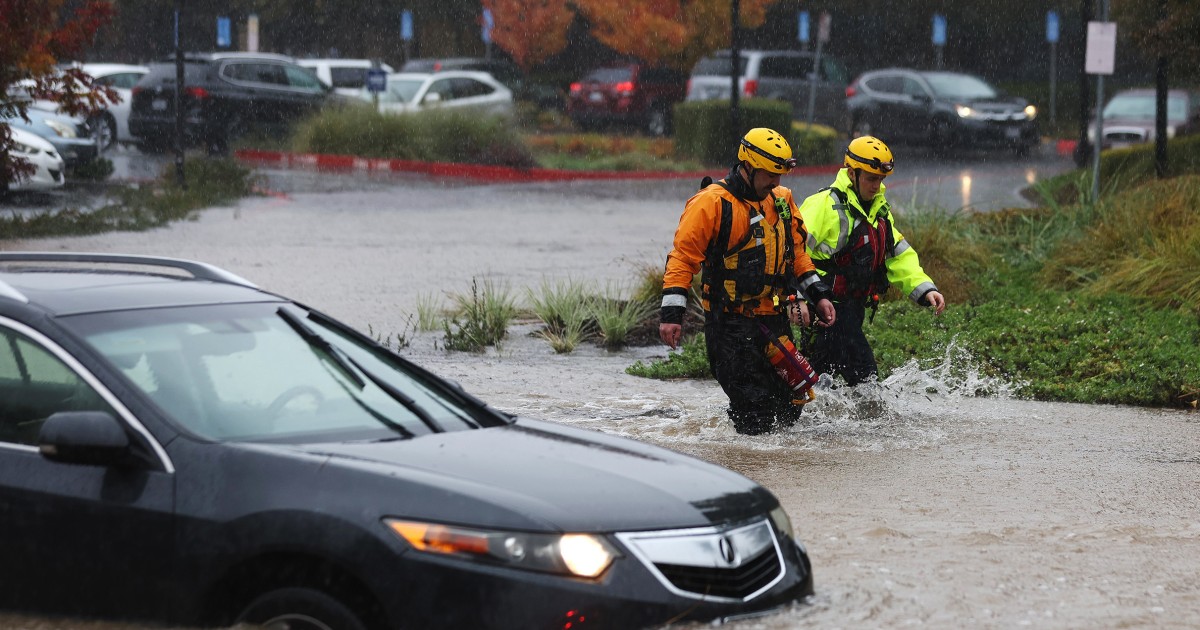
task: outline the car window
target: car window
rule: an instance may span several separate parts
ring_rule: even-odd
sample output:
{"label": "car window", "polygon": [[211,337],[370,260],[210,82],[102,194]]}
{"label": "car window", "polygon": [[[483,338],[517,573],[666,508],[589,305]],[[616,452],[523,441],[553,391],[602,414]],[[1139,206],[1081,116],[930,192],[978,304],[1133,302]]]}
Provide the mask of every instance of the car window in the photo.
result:
{"label": "car window", "polygon": [[241,81],[280,86],[285,86],[289,84],[287,76],[282,66],[277,64],[257,63],[243,63],[235,62],[227,65],[222,71],[224,76]]}
{"label": "car window", "polygon": [[631,67],[621,67],[617,68],[604,68],[596,69],[586,74],[583,80],[601,83],[615,83],[632,80],[633,70]]}
{"label": "car window", "polygon": [[62,411],[104,411],[117,416],[111,406],[77,374],[49,351],[21,333],[8,329],[0,329],[0,441],[35,446],[41,425],[51,414]]}
{"label": "car window", "polygon": [[[692,74],[696,76],[706,76],[710,75],[723,76],[729,76],[731,62],[729,56],[715,56],[702,59],[694,68]],[[739,62],[739,75],[744,75],[746,71],[747,57],[741,56]]]}
{"label": "car window", "polygon": [[927,73],[922,75],[937,96],[948,99],[996,98],[998,94],[996,90],[982,80],[974,76],[945,73]]}
{"label": "car window", "polygon": [[[216,305],[75,316],[68,322],[93,348],[120,369],[125,378],[155,402],[171,418],[194,433],[210,439],[310,442],[332,439],[385,439],[430,433],[428,418],[450,431],[476,426],[472,411],[451,400],[417,375],[406,372],[399,360],[333,327],[308,318],[305,310],[276,303]],[[291,313],[292,321],[280,314],[281,308]]]}
{"label": "car window", "polygon": [[452,80],[452,89],[454,98],[466,98],[491,94],[495,90],[490,86],[474,79],[464,78],[460,78]]}
{"label": "car window", "polygon": [[905,76],[902,80],[902,93],[903,93],[909,96],[920,97],[925,97],[929,95],[922,84],[914,78]]}
{"label": "car window", "polygon": [[811,70],[812,60],[794,56],[767,56],[762,59],[759,69],[760,77],[768,78],[805,79]]}
{"label": "car window", "polygon": [[900,76],[892,75],[883,75],[870,78],[864,81],[865,85],[870,89],[877,92],[896,94],[902,93],[904,83]]}
{"label": "car window", "polygon": [[[1117,94],[1102,111],[1104,119],[1117,118],[1152,120],[1156,117],[1156,95],[1152,93],[1142,94]],[[1185,119],[1187,102],[1184,96],[1169,96],[1167,103],[1167,116],[1169,120],[1178,121]]]}
{"label": "car window", "polygon": [[365,86],[368,68],[350,67],[330,67],[331,86],[335,88],[355,88]]}
{"label": "car window", "polygon": [[454,92],[453,87],[453,79],[439,78],[433,81],[426,92],[426,99],[429,94],[438,94],[442,101],[450,100],[453,96]]}
{"label": "car window", "polygon": [[420,79],[398,79],[390,78],[387,82],[387,87],[386,91],[380,94],[380,100],[384,102],[394,102],[409,103],[413,101],[418,91],[425,82]]}
{"label": "car window", "polygon": [[839,84],[845,84],[849,81],[849,76],[843,64],[838,60],[833,57],[822,57],[821,65],[824,72],[824,79]]}
{"label": "car window", "polygon": [[285,76],[289,85],[294,88],[310,91],[323,91],[325,88],[318,78],[310,70],[297,66],[283,66]]}
{"label": "car window", "polygon": [[118,73],[97,78],[95,82],[109,87],[126,89],[131,88],[135,85],[143,75],[142,73],[132,72],[126,72],[124,73]]}

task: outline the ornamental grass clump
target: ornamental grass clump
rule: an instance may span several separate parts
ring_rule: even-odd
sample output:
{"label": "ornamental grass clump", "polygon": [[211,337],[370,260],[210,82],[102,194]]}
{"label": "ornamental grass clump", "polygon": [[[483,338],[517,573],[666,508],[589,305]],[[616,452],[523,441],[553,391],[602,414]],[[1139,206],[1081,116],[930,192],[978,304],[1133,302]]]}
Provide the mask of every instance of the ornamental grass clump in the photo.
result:
{"label": "ornamental grass clump", "polygon": [[543,278],[538,292],[527,288],[527,296],[535,314],[543,324],[544,328],[537,333],[546,340],[556,352],[562,354],[571,352],[582,342],[590,336],[594,327],[594,321],[591,316],[593,299],[585,293],[585,286],[581,283],[570,280],[555,282]]}
{"label": "ornamental grass clump", "polygon": [[451,319],[443,322],[445,348],[451,350],[477,352],[481,352],[488,346],[495,346],[505,337],[508,327],[515,317],[518,310],[510,293],[505,287],[499,287],[489,280],[484,281],[482,288],[477,280],[473,277],[470,295],[454,294],[452,298],[456,305],[455,313]]}

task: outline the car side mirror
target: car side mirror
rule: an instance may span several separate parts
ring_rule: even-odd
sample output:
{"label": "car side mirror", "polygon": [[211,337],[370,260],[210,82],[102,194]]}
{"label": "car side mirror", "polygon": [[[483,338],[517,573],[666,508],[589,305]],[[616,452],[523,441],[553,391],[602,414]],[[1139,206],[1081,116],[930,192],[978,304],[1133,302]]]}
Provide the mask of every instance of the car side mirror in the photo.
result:
{"label": "car side mirror", "polygon": [[41,426],[38,439],[39,453],[48,459],[56,462],[100,466],[108,466],[127,462],[131,453],[131,443],[122,425],[110,413],[101,411],[64,411],[50,415]]}

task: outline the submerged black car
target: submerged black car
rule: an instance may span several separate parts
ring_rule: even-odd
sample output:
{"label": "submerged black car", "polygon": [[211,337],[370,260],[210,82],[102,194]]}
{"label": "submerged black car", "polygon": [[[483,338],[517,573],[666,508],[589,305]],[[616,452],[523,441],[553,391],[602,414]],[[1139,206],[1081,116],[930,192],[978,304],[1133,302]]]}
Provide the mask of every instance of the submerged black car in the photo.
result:
{"label": "submerged black car", "polygon": [[502,413],[333,319],[210,265],[174,259],[98,254],[0,252],[0,575],[0,605],[3,609],[197,626],[257,623],[272,627],[354,630],[373,628],[631,628],[756,614],[788,605],[813,592],[808,559],[777,499],[763,487],[726,469],[639,442]]}
{"label": "submerged black car", "polygon": [[1040,141],[1036,120],[1038,109],[1023,98],[1005,95],[982,79],[973,75],[946,71],[922,71],[903,68],[890,68],[863,73],[846,88],[846,104],[850,121],[849,137],[873,135],[890,142],[896,141],[930,145],[939,149],[968,148],[1001,148],[1025,155]]}

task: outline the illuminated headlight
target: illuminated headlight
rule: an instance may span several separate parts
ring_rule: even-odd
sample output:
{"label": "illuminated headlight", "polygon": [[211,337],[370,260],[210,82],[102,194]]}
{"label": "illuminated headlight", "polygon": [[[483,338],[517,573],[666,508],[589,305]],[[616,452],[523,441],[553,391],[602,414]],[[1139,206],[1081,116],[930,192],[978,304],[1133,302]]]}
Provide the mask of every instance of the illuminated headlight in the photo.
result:
{"label": "illuminated headlight", "polygon": [[12,144],[12,149],[14,152],[26,155],[37,155],[40,151],[34,147],[15,141]]}
{"label": "illuminated headlight", "polygon": [[68,138],[76,138],[76,130],[70,126],[54,120],[46,120],[46,125],[50,127],[55,133],[61,137]]}
{"label": "illuminated headlight", "polygon": [[962,118],[967,118],[971,117],[975,114],[974,110],[970,107],[965,105],[956,105],[956,111],[958,115]]}
{"label": "illuminated headlight", "polygon": [[602,537],[589,534],[539,534],[477,529],[385,518],[385,525],[419,551],[534,571],[589,578],[596,578],[605,572],[617,555],[616,550]]}
{"label": "illuminated headlight", "polygon": [[1035,119],[1037,114],[1037,108],[1033,105],[1027,105],[1024,109],[1024,113],[1027,119],[1031,120]]}
{"label": "illuminated headlight", "polygon": [[777,506],[769,514],[771,520],[776,529],[790,538],[794,538],[794,533],[790,518],[782,506]]}

